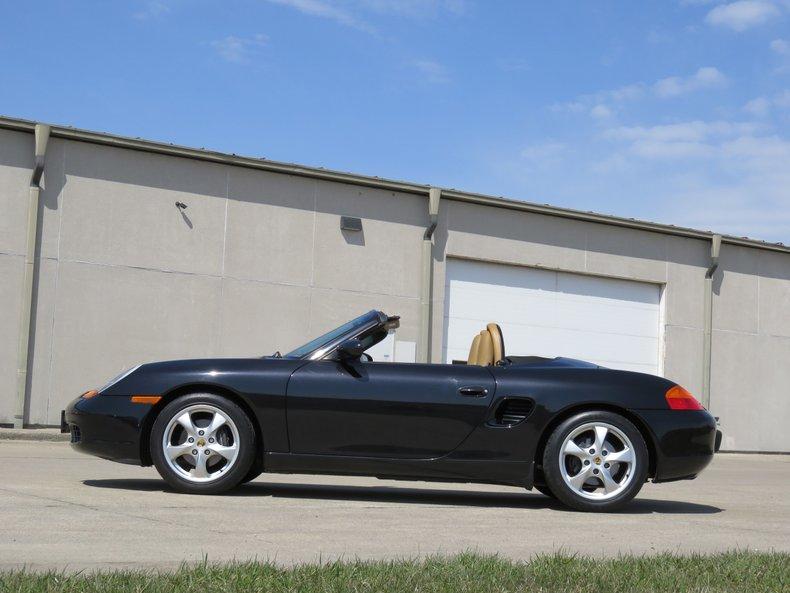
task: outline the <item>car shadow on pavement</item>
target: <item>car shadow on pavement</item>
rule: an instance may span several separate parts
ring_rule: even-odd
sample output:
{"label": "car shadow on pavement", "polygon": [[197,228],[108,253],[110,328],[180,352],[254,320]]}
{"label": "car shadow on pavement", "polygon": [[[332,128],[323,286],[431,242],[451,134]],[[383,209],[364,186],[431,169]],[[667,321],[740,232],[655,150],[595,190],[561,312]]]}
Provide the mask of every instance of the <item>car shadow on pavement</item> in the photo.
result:
{"label": "car shadow on pavement", "polygon": [[[489,492],[378,486],[323,485],[267,482],[251,482],[221,495],[225,497],[272,497],[301,499],[355,501],[390,503],[501,508],[545,509],[574,512],[555,500],[533,491],[521,493],[515,492]],[[680,501],[637,498],[617,513],[624,514],[712,514],[722,512],[721,508],[709,505]],[[86,486],[121,490],[174,492],[163,481],[154,479],[100,479],[82,481]]]}

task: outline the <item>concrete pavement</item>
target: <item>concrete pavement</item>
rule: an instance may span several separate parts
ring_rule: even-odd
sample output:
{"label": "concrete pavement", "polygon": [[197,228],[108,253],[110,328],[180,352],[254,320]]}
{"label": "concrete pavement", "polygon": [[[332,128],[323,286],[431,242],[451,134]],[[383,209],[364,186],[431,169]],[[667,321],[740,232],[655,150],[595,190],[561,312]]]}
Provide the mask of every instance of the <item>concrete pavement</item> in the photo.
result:
{"label": "concrete pavement", "polygon": [[570,512],[542,495],[508,487],[385,481],[365,478],[265,475],[225,496],[189,496],[168,491],[154,469],[125,466],[74,453],[66,443],[0,441],[0,463],[3,478],[0,488],[0,570],[24,566],[37,570],[130,567],[175,568],[181,561],[271,559],[285,564],[338,558],[390,558],[474,550],[523,560],[538,552],[561,550],[599,556],[612,556],[620,553],[709,552],[739,548],[790,551],[790,456],[720,454],[704,474],[695,481],[645,486],[636,501],[621,513],[605,515]]}

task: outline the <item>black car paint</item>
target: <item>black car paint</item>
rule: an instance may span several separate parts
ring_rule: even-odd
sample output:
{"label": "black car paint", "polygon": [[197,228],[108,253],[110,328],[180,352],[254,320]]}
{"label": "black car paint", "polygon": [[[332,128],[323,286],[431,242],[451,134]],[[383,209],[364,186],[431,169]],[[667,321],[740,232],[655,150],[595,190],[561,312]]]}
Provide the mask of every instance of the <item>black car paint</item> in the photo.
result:
{"label": "black car paint", "polygon": [[[331,360],[311,362],[296,370],[289,381],[287,392],[287,414],[291,452],[308,454],[415,459],[439,458],[454,451],[481,422],[491,402],[495,389],[494,377],[486,367],[472,366],[398,363],[373,363],[355,362],[343,364]],[[480,390],[480,395],[462,395],[461,389]]]}
{"label": "black car paint", "polygon": [[[586,409],[614,409],[631,419],[644,434],[652,456],[651,475],[656,482],[694,477],[712,460],[717,422],[707,411],[668,410],[664,394],[675,383],[656,376],[608,369],[570,359],[512,358],[508,364],[486,367],[292,359],[271,357],[258,359],[215,359],[170,361],[143,365],[93,398],[74,400],[65,412],[66,423],[79,427],[80,438],[74,447],[87,453],[126,463],[150,465],[148,436],[154,416],[165,403],[182,392],[207,391],[225,394],[244,406],[257,422],[266,472],[368,475],[393,478],[483,482],[532,486],[536,455],[553,427],[570,414]],[[529,417],[514,426],[498,425],[495,418],[498,406],[507,398],[524,398],[535,402]],[[165,396],[157,406],[130,403],[131,394],[155,394]],[[477,398],[461,394],[459,388],[482,387],[486,392]]]}

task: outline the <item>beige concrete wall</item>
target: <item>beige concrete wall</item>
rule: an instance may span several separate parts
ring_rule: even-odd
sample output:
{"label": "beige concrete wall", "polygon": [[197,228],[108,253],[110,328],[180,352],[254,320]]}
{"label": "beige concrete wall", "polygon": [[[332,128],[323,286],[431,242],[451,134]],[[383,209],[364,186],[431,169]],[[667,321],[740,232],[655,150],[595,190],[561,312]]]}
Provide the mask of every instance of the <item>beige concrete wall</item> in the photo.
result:
{"label": "beige concrete wall", "polygon": [[[432,313],[432,357],[440,361],[443,336],[444,286],[445,258],[457,257],[657,283],[663,286],[663,375],[679,383],[701,397],[703,373],[705,271],[709,264],[710,243],[705,241],[444,200],[436,236]],[[725,450],[790,451],[790,436],[786,429],[790,421],[790,254],[726,245],[722,249],[721,267],[715,281],[711,412],[721,417]]]}
{"label": "beige concrete wall", "polygon": [[711,408],[721,419],[724,432],[724,447],[733,450],[760,451],[790,451],[790,302],[790,255],[749,248],[723,245],[719,272],[714,278]]}
{"label": "beige concrete wall", "polygon": [[[258,356],[279,349],[285,351],[355,315],[376,307],[404,315],[400,340],[417,340],[420,240],[427,219],[422,198],[343,184],[324,182],[54,138],[47,155],[42,214],[41,264],[38,283],[28,423],[57,424],[60,410],[70,399],[129,367],[149,360],[215,356]],[[9,422],[15,376],[16,327],[20,296],[25,221],[2,218],[9,228],[0,258],[2,323],[13,331],[3,332],[1,376],[3,392],[0,422]],[[3,203],[20,218],[32,161],[32,135],[17,134],[0,142],[4,157],[0,171]],[[363,233],[345,233],[340,230],[341,214],[363,218]],[[183,214],[174,205],[177,200],[188,205]]]}
{"label": "beige concrete wall", "polygon": [[[371,307],[402,315],[399,341],[417,341],[421,236],[428,221],[425,197],[54,138],[48,149],[41,209],[41,257],[36,293],[29,423],[53,424],[66,401],[136,363],[159,359],[210,356],[254,356],[289,349]],[[442,356],[445,259],[450,256],[648,282],[662,286],[663,374],[701,395],[702,377],[704,276],[709,254],[709,242],[443,199],[435,237],[431,351],[434,361]],[[721,416],[726,449],[790,451],[788,393],[790,381],[790,254],[724,245],[714,295],[712,411]],[[0,130],[0,385],[0,423],[12,421],[28,181],[32,167],[33,135]],[[362,218],[363,233],[341,232],[338,221],[343,214]],[[189,206],[182,214],[174,205],[177,200]]]}
{"label": "beige concrete wall", "polygon": [[34,147],[32,135],[0,129],[0,423],[12,423],[17,389],[17,360],[19,320],[21,307],[28,204],[28,188],[33,165],[33,153]]}

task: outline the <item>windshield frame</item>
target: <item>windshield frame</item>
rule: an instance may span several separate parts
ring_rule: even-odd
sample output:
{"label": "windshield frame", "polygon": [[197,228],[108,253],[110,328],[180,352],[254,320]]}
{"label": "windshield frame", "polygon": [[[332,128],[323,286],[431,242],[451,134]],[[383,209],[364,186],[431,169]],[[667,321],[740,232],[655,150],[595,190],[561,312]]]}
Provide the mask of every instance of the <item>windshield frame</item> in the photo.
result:
{"label": "windshield frame", "polygon": [[346,340],[378,326],[386,324],[388,317],[380,311],[372,310],[333,329],[285,354],[282,358],[316,360],[328,354],[341,343]]}

